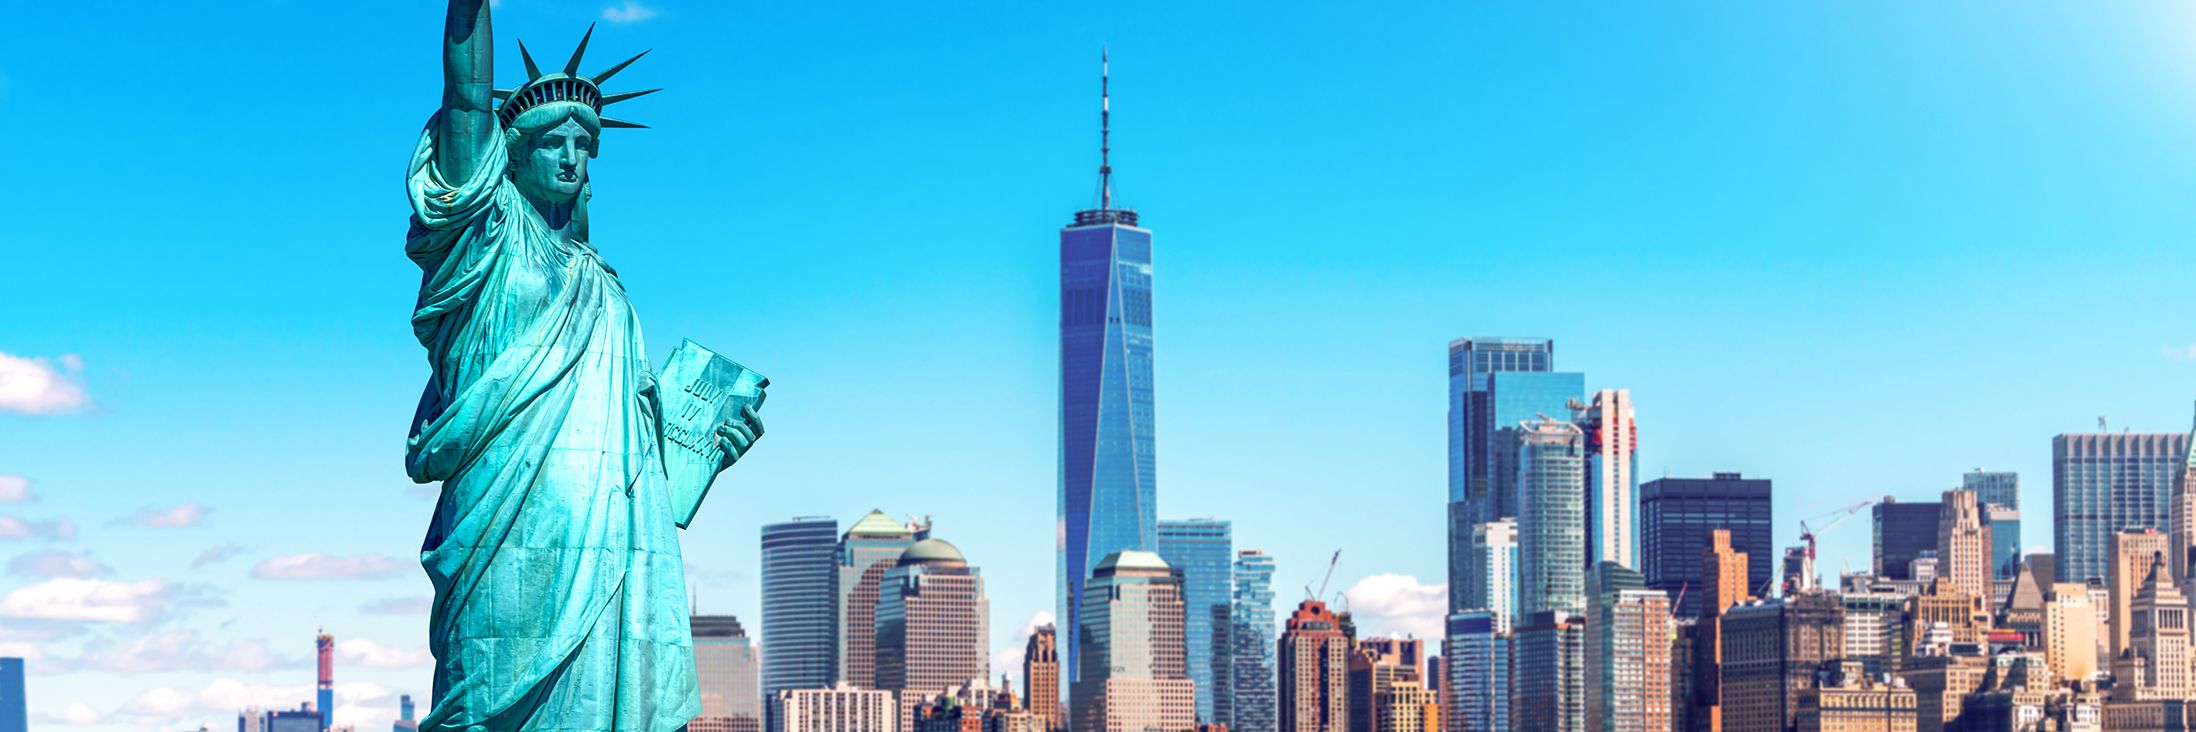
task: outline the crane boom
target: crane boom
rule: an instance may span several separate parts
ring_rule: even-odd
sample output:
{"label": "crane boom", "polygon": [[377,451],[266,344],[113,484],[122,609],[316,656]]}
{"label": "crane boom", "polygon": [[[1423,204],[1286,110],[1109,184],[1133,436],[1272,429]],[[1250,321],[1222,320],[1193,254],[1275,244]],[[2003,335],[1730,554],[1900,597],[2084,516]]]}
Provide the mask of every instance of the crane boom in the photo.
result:
{"label": "crane boom", "polygon": [[1330,565],[1328,567],[1317,592],[1311,592],[1309,587],[1306,588],[1310,599],[1314,600],[1325,595],[1325,591],[1331,579],[1332,574],[1335,569],[1338,562],[1341,551],[1338,549],[1330,560]]}
{"label": "crane boom", "polygon": [[1832,520],[1819,529],[1810,528],[1805,520],[1800,522],[1802,533],[1800,537],[1805,544],[1799,588],[1804,591],[1816,589],[1815,563],[1817,534],[1834,527],[1864,509],[1874,504],[1876,500],[1867,500],[1856,505],[1813,517],[1816,521],[1826,516],[1833,516]]}

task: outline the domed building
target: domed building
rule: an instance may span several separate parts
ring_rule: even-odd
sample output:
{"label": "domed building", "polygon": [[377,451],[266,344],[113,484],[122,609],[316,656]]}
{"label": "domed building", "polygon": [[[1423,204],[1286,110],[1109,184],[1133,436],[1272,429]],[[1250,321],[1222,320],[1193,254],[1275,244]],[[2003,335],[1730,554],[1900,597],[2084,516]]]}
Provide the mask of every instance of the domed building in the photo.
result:
{"label": "domed building", "polygon": [[875,614],[875,669],[877,688],[901,692],[900,727],[912,729],[914,708],[924,698],[947,692],[953,687],[990,677],[988,650],[988,606],[979,569],[970,566],[958,548],[942,539],[928,538],[910,545],[900,556],[881,582]]}

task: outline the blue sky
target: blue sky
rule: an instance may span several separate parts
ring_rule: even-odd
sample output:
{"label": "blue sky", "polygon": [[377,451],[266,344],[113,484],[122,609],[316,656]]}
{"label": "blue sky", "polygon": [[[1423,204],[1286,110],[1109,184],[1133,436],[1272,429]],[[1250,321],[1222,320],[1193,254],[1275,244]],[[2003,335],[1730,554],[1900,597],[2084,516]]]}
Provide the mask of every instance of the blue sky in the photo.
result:
{"label": "blue sky", "polygon": [[[1977,466],[2023,474],[2027,544],[2048,547],[2049,438],[2096,427],[2176,432],[2190,425],[2196,357],[2188,258],[2196,195],[2196,8],[2177,3],[1389,3],[742,3],[502,0],[496,30],[554,64],[598,20],[589,71],[652,47],[611,89],[668,88],[616,111],[654,129],[611,132],[595,165],[594,237],[627,286],[658,356],[690,336],[772,377],[768,438],[720,483],[683,541],[701,607],[755,621],[758,526],[797,515],[928,514],[988,577],[994,646],[1003,651],[1052,600],[1056,427],[1056,230],[1095,194],[1097,51],[1112,49],[1119,193],[1155,232],[1161,515],[1233,519],[1239,545],[1278,554],[1284,603],[1343,549],[1335,581],[1378,632],[1429,629],[1441,578],[1445,343],[1468,334],[1554,337],[1559,367],[1634,393],[1645,477],[1735,471],[1776,480],[1779,544],[1794,540],[1798,520],[1883,494],[1925,501]],[[245,3],[10,6],[0,27],[0,111],[16,121],[0,196],[13,204],[0,274],[0,348],[12,373],[55,371],[60,389],[1,416],[0,497],[25,484],[30,499],[0,505],[0,602],[0,652],[31,654],[34,727],[121,731],[227,725],[236,704],[301,702],[316,622],[342,639],[343,720],[383,730],[398,693],[426,694],[424,615],[403,612],[429,592],[413,558],[432,500],[403,477],[401,438],[428,369],[406,321],[420,274],[403,255],[402,167],[439,93],[435,2]],[[1867,528],[1856,519],[1824,536],[1824,563],[1867,563]],[[501,77],[518,79],[517,44],[499,43]]]}

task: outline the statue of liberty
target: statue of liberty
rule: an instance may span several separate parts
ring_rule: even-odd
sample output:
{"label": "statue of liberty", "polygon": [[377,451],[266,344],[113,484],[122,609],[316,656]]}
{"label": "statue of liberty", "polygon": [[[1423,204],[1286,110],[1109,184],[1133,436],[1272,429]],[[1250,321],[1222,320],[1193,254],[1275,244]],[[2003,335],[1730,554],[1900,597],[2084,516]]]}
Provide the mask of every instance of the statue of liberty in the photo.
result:
{"label": "statue of liberty", "polygon": [[[420,559],[435,588],[429,646],[436,659],[432,710],[421,723],[421,732],[612,730],[673,732],[700,712],[677,530],[690,519],[709,478],[742,456],[764,431],[754,411],[768,382],[692,345],[704,364],[739,375],[726,384],[677,378],[685,347],[663,373],[651,372],[636,315],[614,271],[590,242],[586,206],[591,193],[588,165],[603,129],[640,127],[601,116],[601,107],[647,93],[603,94],[599,86],[633,60],[588,77],[578,72],[586,37],[560,72],[543,74],[521,45],[529,80],[512,91],[494,90],[489,0],[450,0],[443,43],[444,95],[415,148],[407,181],[413,215],[405,252],[425,271],[412,323],[433,367],[407,440],[407,469],[413,481],[442,485]],[[676,466],[704,458],[697,490]]]}

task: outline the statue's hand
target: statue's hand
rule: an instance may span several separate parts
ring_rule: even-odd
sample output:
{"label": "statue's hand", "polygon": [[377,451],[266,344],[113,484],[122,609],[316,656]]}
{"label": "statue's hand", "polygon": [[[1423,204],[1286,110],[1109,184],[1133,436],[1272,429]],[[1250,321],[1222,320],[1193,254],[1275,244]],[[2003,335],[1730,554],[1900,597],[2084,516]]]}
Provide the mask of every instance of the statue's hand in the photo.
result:
{"label": "statue's hand", "polygon": [[764,433],[764,426],[751,404],[742,408],[740,416],[718,427],[716,432],[725,451],[723,466],[727,467],[743,456]]}

